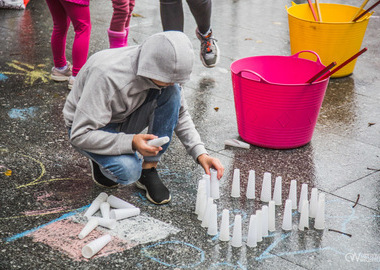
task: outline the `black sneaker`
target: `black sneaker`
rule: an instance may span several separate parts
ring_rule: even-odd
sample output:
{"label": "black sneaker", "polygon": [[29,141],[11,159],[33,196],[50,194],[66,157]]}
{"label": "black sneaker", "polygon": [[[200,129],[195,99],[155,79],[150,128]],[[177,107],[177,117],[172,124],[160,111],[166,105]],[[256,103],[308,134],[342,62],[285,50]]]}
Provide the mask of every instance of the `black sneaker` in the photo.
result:
{"label": "black sneaker", "polygon": [[119,184],[109,179],[105,176],[103,174],[100,169],[99,165],[95,162],[90,159],[90,163],[92,172],[92,177],[94,182],[98,185],[102,187],[106,187],[110,188],[117,187]]}
{"label": "black sneaker", "polygon": [[142,172],[140,179],[135,183],[137,187],[146,191],[146,196],[148,200],[155,204],[163,204],[167,203],[171,200],[171,196],[169,191],[165,185],[162,182],[155,168],[150,168],[152,169],[143,169]]}

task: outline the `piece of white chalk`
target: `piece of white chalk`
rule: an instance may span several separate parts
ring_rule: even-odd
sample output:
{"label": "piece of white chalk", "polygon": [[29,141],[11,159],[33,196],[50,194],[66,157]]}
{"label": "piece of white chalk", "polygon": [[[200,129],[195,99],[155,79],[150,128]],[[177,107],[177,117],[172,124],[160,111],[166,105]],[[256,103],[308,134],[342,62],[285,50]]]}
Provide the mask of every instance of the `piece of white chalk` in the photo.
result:
{"label": "piece of white chalk", "polygon": [[231,246],[236,247],[241,247],[242,245],[242,230],[241,215],[236,215],[234,221],[233,233],[231,241]]}
{"label": "piece of white chalk", "polygon": [[224,209],[222,212],[222,218],[220,227],[220,231],[219,240],[222,241],[228,241],[230,240],[230,236],[229,219],[229,211],[228,209]]}
{"label": "piece of white chalk", "polygon": [[298,211],[301,213],[303,204],[303,200],[309,201],[308,200],[308,184],[303,183],[301,187],[301,191],[299,201]]}
{"label": "piece of white chalk", "polygon": [[263,240],[262,235],[262,211],[260,210],[256,210],[257,227],[257,242],[261,242]]}
{"label": "piece of white chalk", "polygon": [[275,203],[274,201],[270,201],[268,207],[268,230],[271,232],[275,231]]}
{"label": "piece of white chalk", "polygon": [[269,221],[268,214],[268,207],[267,205],[263,205],[262,208],[262,236],[264,237],[268,236],[268,219]]}
{"label": "piece of white chalk", "polygon": [[100,205],[100,210],[103,218],[107,219],[109,218],[110,208],[110,204],[107,202],[102,202]]}
{"label": "piece of white chalk", "polygon": [[115,219],[109,219],[111,218],[105,219],[107,218],[96,217],[92,216],[91,218],[90,216],[90,220],[92,219],[96,219],[98,221],[98,225],[106,228],[111,229],[111,230],[116,228],[117,222]]}
{"label": "piece of white chalk", "polygon": [[204,227],[208,227],[209,225],[211,210],[211,208],[213,204],[213,200],[210,196],[210,198],[208,198],[205,212],[204,217],[203,216],[201,226]]}
{"label": "piece of white chalk", "polygon": [[295,180],[291,180],[290,188],[289,193],[288,199],[291,200],[292,204],[292,209],[297,209],[297,181]]}
{"label": "piece of white chalk", "polygon": [[106,201],[108,197],[107,193],[101,192],[94,200],[91,204],[87,210],[84,214],[85,217],[89,217],[96,213],[99,210],[100,206],[101,203]]}
{"label": "piece of white chalk", "polygon": [[315,218],[316,216],[317,211],[318,207],[318,189],[316,188],[312,188],[310,201],[309,216],[311,218]]}
{"label": "piece of white chalk", "polygon": [[249,199],[255,199],[255,172],[254,170],[250,170],[249,173],[247,188],[246,193],[246,197]]}
{"label": "piece of white chalk", "polygon": [[93,241],[86,245],[82,248],[82,255],[86,258],[88,259],[92,257],[107,245],[112,239],[111,235],[107,234]]}
{"label": "piece of white chalk", "polygon": [[267,172],[265,172],[263,178],[261,193],[261,198],[260,196],[261,201],[265,202],[269,202],[271,199],[272,198],[271,193],[271,173]]}
{"label": "piece of white chalk", "polygon": [[299,230],[304,231],[304,228],[309,228],[309,204],[307,200],[303,200],[302,203],[302,207],[300,217],[299,226]]}
{"label": "piece of white chalk", "polygon": [[208,235],[212,235],[213,236],[217,234],[218,233],[217,222],[217,206],[216,204],[212,204],[210,211],[210,214],[208,228],[208,232],[207,230]]}
{"label": "piece of white chalk", "polygon": [[248,149],[250,148],[250,144],[234,139],[228,139],[224,141],[224,144],[228,146],[238,147],[241,148]]}
{"label": "piece of white chalk", "polygon": [[256,215],[251,215],[250,217],[248,233],[247,240],[247,246],[250,247],[256,247],[257,245],[257,222]]}
{"label": "piece of white chalk", "polygon": [[235,197],[236,198],[240,197],[240,169],[234,169],[233,180],[232,182],[231,197]]}
{"label": "piece of white chalk", "polygon": [[135,207],[136,208],[134,208],[114,209],[110,211],[110,218],[117,220],[119,220],[131,217],[136,216],[140,214],[140,209]]}
{"label": "piece of white chalk", "polygon": [[120,209],[127,208],[135,208],[135,206],[113,195],[110,195],[107,200],[111,207]]}
{"label": "piece of white chalk", "polygon": [[324,193],[320,193],[319,195],[318,202],[318,207],[315,219],[314,228],[318,230],[322,230],[325,229],[325,195]]}
{"label": "piece of white chalk", "polygon": [[86,236],[98,226],[98,221],[97,219],[93,219],[91,218],[83,228],[79,234],[78,233],[78,238],[81,239],[85,238]]}
{"label": "piece of white chalk", "polygon": [[201,198],[202,195],[205,190],[206,186],[205,179],[201,178],[198,183],[197,194],[196,200],[195,213],[196,214],[198,215],[200,210]]}
{"label": "piece of white chalk", "polygon": [[292,230],[292,201],[288,199],[285,203],[285,207],[283,215],[283,219],[282,228],[283,230],[288,231]]}
{"label": "piece of white chalk", "polygon": [[274,191],[273,196],[273,200],[275,203],[275,205],[282,205],[282,178],[283,177],[280,176],[276,177]]}
{"label": "piece of white chalk", "polygon": [[211,173],[210,180],[210,197],[214,199],[218,199],[220,198],[219,185],[219,181],[217,177],[217,171],[213,169],[210,169],[210,175]]}

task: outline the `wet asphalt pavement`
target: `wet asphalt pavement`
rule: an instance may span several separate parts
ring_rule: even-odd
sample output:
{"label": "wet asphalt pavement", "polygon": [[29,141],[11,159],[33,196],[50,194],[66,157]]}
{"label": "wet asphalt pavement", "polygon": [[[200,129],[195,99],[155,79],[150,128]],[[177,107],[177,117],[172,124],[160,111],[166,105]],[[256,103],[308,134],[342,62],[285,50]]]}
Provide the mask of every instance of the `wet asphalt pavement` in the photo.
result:
{"label": "wet asphalt pavement", "polygon": [[[344,269],[380,269],[380,62],[379,7],[370,19],[362,46],[369,50],[358,59],[352,76],[330,80],[311,142],[297,149],[277,150],[262,148],[252,145],[249,150],[225,146],[225,139],[239,139],[230,70],[233,61],[246,57],[260,55],[290,55],[288,21],[285,5],[291,6],[291,1],[225,0],[214,0],[213,7],[212,27],[222,55],[217,67],[207,70],[197,58],[191,80],[184,88],[191,115],[210,154],[219,158],[226,170],[220,184],[221,199],[216,200],[220,223],[222,209],[229,209],[231,225],[235,214],[241,214],[243,227],[243,247],[236,248],[214,236],[209,236],[194,213],[198,181],[203,174],[202,170],[185,152],[177,136],[160,164],[159,173],[171,191],[172,200],[169,204],[161,206],[152,205],[134,185],[115,189],[103,189],[92,183],[88,161],[69,146],[61,112],[68,92],[65,83],[57,83],[48,79],[53,62],[50,47],[52,23],[46,4],[41,0],[32,0],[25,11],[0,9],[0,115],[1,119],[0,156],[0,269]],[[259,199],[263,172],[272,172],[272,187],[276,176],[283,177],[283,202],[287,196],[291,179],[298,180],[298,193],[303,182],[326,194],[326,230],[315,230],[310,219],[310,230],[298,231],[299,212],[293,212],[293,231],[281,230],[283,206],[276,206],[276,229],[255,248],[245,246],[249,217],[264,205]],[[101,191],[119,197],[141,208],[141,216],[118,222],[118,226],[112,230],[98,228],[82,241],[76,237],[84,225],[83,212]],[[138,0],[132,17],[129,45],[139,44],[150,35],[161,31],[158,1]],[[89,55],[108,47],[106,32],[112,12],[111,1],[91,1],[92,31]],[[81,256],[80,251],[84,244],[106,233],[112,234],[112,241],[105,249],[89,260]],[[185,2],[185,32],[192,41],[195,55],[199,53],[199,42],[194,33],[196,25]],[[241,171],[241,198],[230,198],[233,171],[236,167]],[[256,199],[248,200],[245,196],[249,170],[256,171]],[[67,54],[70,61],[73,32],[70,28]],[[359,6],[358,1],[334,1]]]}

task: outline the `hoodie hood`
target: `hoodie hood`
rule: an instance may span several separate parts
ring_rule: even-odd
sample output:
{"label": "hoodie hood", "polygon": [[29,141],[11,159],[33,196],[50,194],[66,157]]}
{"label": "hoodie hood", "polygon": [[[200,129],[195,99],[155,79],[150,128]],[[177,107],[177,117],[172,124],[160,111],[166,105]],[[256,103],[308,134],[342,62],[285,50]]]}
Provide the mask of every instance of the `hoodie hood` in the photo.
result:
{"label": "hoodie hood", "polygon": [[184,83],[189,80],[192,70],[194,57],[193,50],[191,43],[187,36],[183,33],[178,31],[166,31],[151,36],[140,45],[140,51],[137,70],[137,75],[145,77],[167,83]]}

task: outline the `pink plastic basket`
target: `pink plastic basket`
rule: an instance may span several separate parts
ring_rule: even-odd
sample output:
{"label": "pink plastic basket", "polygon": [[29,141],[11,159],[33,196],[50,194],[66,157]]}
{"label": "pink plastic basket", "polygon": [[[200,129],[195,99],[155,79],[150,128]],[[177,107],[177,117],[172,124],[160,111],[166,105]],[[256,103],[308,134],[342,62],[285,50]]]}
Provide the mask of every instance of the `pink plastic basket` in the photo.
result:
{"label": "pink plastic basket", "polygon": [[[327,86],[329,78],[310,84],[305,82],[325,67],[316,53],[312,51],[302,51],[290,56],[259,56],[244,58],[236,61],[231,64],[232,79],[236,113],[239,134],[243,140],[257,146],[276,149],[288,149],[302,146],[310,142],[312,137]],[[316,61],[309,60],[298,57],[302,53],[313,53],[316,57]]]}

